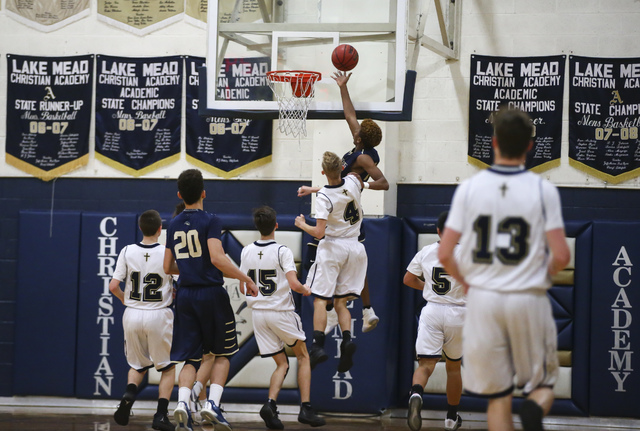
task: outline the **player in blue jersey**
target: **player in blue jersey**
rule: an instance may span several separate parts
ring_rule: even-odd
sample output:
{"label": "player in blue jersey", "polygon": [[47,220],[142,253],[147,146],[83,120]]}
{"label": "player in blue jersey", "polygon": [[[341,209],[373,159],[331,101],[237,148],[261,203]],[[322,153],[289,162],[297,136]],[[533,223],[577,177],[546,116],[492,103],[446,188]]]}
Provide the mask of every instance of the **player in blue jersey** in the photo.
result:
{"label": "player in blue jersey", "polygon": [[[342,157],[342,171],[341,175],[343,178],[351,172],[358,174],[364,182],[366,188],[373,190],[389,190],[389,183],[378,166],[380,158],[376,148],[382,141],[382,133],[380,128],[372,119],[364,119],[362,123],[358,122],[355,109],[351,100],[347,85],[351,74],[339,71],[334,73],[333,77],[340,89],[344,115],[352,134],[354,147]],[[368,332],[374,329],[380,320],[372,308],[369,293],[368,279],[365,277],[365,285],[361,295],[363,306],[363,332]],[[332,302],[328,306],[328,323],[324,333],[328,333],[339,323]],[[313,193],[317,193],[320,188],[316,187],[303,186],[298,189],[298,196],[302,197]],[[315,258],[315,253],[319,240],[314,238],[309,244],[309,255],[312,262]],[[364,226],[362,226],[359,241],[364,242]]]}
{"label": "player in blue jersey", "polygon": [[202,174],[198,169],[189,169],[181,173],[178,179],[178,197],[185,202],[185,209],[172,220],[167,232],[167,240],[164,261],[164,271],[169,274],[179,274],[178,288],[175,300],[175,315],[173,343],[171,353],[172,361],[186,362],[179,376],[178,404],[174,412],[174,419],[178,422],[177,429],[193,430],[189,402],[198,367],[204,355],[215,355],[211,376],[210,393],[201,412],[202,420],[211,422],[218,431],[230,431],[231,427],[224,417],[219,407],[224,385],[227,379],[230,364],[228,358],[238,350],[234,313],[224,286],[223,274],[228,277],[239,279],[253,295],[257,294],[257,288],[254,282],[234,265],[226,255],[221,242],[222,225],[218,217],[203,210],[203,200],[206,196]]}

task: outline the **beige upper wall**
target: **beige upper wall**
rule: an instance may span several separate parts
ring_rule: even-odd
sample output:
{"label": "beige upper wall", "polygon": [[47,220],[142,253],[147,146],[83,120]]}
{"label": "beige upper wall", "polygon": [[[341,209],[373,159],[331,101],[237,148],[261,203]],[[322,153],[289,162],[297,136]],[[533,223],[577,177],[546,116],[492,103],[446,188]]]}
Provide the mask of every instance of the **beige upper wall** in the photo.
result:
{"label": "beige upper wall", "polygon": [[[388,174],[389,179],[398,183],[455,184],[478,171],[466,162],[470,54],[513,56],[571,54],[600,57],[640,57],[640,0],[464,0],[460,61],[449,61],[422,47],[418,60],[413,122],[395,124],[398,138],[384,141],[383,145],[394,149],[393,154],[399,154],[398,167]],[[6,54],[57,56],[85,54],[101,54],[127,56],[205,55],[206,31],[182,21],[142,37],[110,26],[97,20],[96,3],[92,0],[91,15],[56,31],[43,33],[24,26],[6,15],[4,1],[0,13],[0,162],[0,176],[28,176],[5,163],[7,66]],[[341,121],[308,121],[308,137],[302,140],[287,138],[274,130],[273,163],[244,173],[240,179],[314,180],[312,174],[319,165],[318,153],[326,145],[334,151],[345,152],[350,148],[351,140],[347,126]],[[580,172],[568,165],[567,101],[565,97],[561,166],[543,174],[557,185],[581,187],[608,187],[639,188],[640,182],[637,178],[614,186]],[[93,134],[90,139],[91,158],[88,166],[73,172],[67,177],[130,177],[93,159]],[[144,178],[174,178],[184,169],[192,167],[184,160],[184,149],[180,162],[154,171]],[[432,6],[426,33],[437,35]],[[366,71],[355,68],[353,79],[366,79]],[[409,16],[409,28],[415,27],[416,16]],[[326,136],[336,136],[340,139],[327,143]]]}

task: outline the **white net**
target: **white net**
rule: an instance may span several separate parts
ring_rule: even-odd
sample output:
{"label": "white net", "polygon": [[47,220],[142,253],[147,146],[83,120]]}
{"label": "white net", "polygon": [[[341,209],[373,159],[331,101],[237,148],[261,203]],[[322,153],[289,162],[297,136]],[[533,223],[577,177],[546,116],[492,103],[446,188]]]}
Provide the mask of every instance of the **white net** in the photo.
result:
{"label": "white net", "polygon": [[287,135],[291,135],[295,137],[306,136],[306,121],[308,109],[315,95],[315,82],[321,78],[321,74],[316,72],[298,71],[276,71],[267,73],[268,83],[274,94],[278,103],[279,109],[279,118],[278,127],[281,132]]}

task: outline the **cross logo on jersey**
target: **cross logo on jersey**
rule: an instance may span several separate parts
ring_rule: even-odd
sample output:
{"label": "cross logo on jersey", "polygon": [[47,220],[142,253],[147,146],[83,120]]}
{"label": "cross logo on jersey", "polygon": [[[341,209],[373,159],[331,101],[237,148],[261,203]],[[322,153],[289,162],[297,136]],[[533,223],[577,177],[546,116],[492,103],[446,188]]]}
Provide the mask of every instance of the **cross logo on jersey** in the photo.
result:
{"label": "cross logo on jersey", "polygon": [[149,257],[151,256],[147,253],[144,253],[146,254],[142,256],[145,257],[145,262],[147,262]]}
{"label": "cross logo on jersey", "polygon": [[501,187],[500,188],[501,192],[502,190],[502,195],[504,198],[507,189],[509,188],[507,187],[506,183],[503,183]]}

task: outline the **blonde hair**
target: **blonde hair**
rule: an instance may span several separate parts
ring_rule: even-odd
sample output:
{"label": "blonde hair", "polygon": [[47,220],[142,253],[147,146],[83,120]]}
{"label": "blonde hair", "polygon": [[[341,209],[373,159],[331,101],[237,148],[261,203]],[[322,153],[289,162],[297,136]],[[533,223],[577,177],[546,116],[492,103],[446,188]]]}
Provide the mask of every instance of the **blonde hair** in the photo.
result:
{"label": "blonde hair", "polygon": [[373,148],[380,144],[382,137],[382,132],[380,128],[377,123],[370,119],[364,119],[361,124],[359,135],[362,143],[365,148]]}
{"label": "blonde hair", "polygon": [[323,155],[322,168],[326,175],[331,176],[335,176],[335,175],[339,176],[342,169],[342,161],[338,155],[332,152],[327,151]]}

